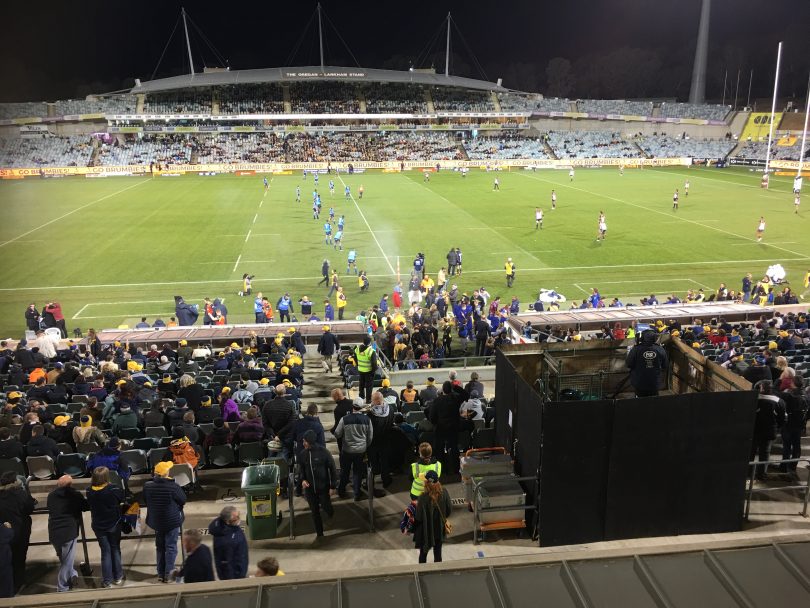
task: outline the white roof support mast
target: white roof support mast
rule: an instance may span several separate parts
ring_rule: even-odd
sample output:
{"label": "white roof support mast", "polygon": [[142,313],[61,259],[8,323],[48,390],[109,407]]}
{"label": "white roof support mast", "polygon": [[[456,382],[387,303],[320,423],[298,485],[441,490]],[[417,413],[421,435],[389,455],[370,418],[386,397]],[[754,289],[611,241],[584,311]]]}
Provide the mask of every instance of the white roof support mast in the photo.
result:
{"label": "white roof support mast", "polygon": [[451,29],[451,14],[452,13],[448,12],[447,19],[447,30],[446,51],[445,74],[447,76],[449,76],[450,51]]}
{"label": "white roof support mast", "polygon": [[190,65],[190,74],[193,75],[195,73],[192,55],[190,44],[190,41],[187,24],[186,12],[184,8],[181,9],[182,15],[184,28],[186,41],[187,49]]}

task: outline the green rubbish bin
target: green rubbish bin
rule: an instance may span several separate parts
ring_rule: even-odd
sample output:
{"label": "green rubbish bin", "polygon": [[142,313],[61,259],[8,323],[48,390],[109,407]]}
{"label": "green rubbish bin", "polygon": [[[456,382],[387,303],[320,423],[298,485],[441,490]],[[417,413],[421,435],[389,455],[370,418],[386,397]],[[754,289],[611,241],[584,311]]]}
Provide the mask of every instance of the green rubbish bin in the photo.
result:
{"label": "green rubbish bin", "polygon": [[274,538],[277,533],[277,499],[279,492],[279,467],[275,464],[259,464],[246,467],[243,471],[241,486],[246,498],[246,518],[249,537],[252,540],[260,540]]}

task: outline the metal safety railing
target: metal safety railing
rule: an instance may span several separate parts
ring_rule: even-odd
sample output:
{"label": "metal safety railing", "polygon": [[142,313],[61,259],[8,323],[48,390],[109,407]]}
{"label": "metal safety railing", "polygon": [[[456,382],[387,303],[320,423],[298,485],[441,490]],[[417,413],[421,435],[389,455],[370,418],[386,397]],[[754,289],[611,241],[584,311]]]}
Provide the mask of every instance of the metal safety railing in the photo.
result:
{"label": "metal safety railing", "polygon": [[[537,483],[539,479],[535,476],[516,477],[512,475],[490,475],[472,479],[473,534],[473,544],[478,545],[483,538],[484,531],[481,515],[487,513],[491,513],[521,510],[525,512],[533,511],[536,515],[539,511],[538,504],[508,505],[504,506],[482,507],[482,489],[494,482],[510,481],[518,483],[532,481]],[[517,529],[529,526],[524,517],[522,525],[507,526],[499,526],[499,529]]]}
{"label": "metal safety railing", "polygon": [[765,493],[789,490],[804,490],[803,507],[801,514],[804,517],[808,517],[808,504],[810,500],[810,477],[803,485],[799,480],[798,484],[784,485],[772,487],[762,487],[754,488],[754,484],[757,467],[763,467],[767,471],[768,466],[777,466],[802,462],[807,463],[810,467],[810,457],[799,457],[801,458],[761,461],[753,461],[749,462],[750,471],[747,479],[746,496],[744,515],[745,520],[749,520],[750,508],[754,493]]}

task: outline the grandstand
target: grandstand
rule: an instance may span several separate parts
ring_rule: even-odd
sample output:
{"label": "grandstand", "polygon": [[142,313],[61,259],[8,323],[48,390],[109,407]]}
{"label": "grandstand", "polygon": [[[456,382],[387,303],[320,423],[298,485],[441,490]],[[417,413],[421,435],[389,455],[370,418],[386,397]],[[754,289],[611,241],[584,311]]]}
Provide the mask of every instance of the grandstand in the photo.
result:
{"label": "grandstand", "polygon": [[89,137],[83,136],[70,136],[66,137],[47,137],[10,139],[0,138],[0,166],[12,168],[29,166],[44,167],[84,167],[88,165],[93,151],[93,145]]}
{"label": "grandstand", "polygon": [[548,133],[548,143],[558,158],[571,159],[606,158],[630,158],[638,156],[639,150],[632,142],[624,139],[620,133],[616,132],[588,131],[560,132],[552,131]]}
{"label": "grandstand", "polygon": [[711,140],[703,140],[684,137],[673,137],[660,135],[658,136],[644,136],[636,142],[649,157],[655,158],[686,157],[702,159],[725,159],[736,145],[736,141],[727,139]]}
{"label": "grandstand", "polygon": [[660,107],[660,116],[665,118],[690,119],[700,119],[718,121],[724,121],[731,111],[731,106],[722,105],[663,102]]}
{"label": "grandstand", "polygon": [[653,103],[649,102],[616,100],[578,100],[576,103],[578,111],[592,114],[603,115],[622,115],[653,116]]}

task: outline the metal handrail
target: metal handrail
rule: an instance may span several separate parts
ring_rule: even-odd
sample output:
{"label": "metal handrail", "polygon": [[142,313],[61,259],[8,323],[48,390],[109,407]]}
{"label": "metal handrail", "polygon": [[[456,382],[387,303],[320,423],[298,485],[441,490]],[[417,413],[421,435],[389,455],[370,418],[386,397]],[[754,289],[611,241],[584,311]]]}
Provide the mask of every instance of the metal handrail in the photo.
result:
{"label": "metal handrail", "polygon": [[531,505],[514,505],[502,507],[487,507],[485,508],[480,506],[481,492],[481,488],[489,482],[506,480],[518,482],[531,481],[538,482],[537,476],[530,476],[516,477],[512,475],[490,475],[488,476],[482,476],[479,481],[471,480],[472,484],[473,520],[473,541],[474,545],[480,544],[479,533],[481,513],[518,510],[531,511],[537,511],[539,507],[535,504]]}
{"label": "metal handrail", "polygon": [[807,483],[795,485],[787,485],[771,488],[753,488],[756,468],[760,466],[767,468],[768,466],[804,462],[810,464],[810,457],[798,457],[800,458],[762,461],[753,461],[749,462],[750,472],[747,479],[746,498],[744,513],[744,520],[749,519],[751,501],[754,492],[763,493],[795,489],[800,490],[804,490],[803,508],[801,515],[806,518],[810,499],[810,477]]}
{"label": "metal handrail", "polygon": [[[412,360],[416,363],[417,367],[411,370],[406,368],[398,369],[399,362],[392,364],[391,371],[417,371],[431,369],[436,369],[436,363],[442,363],[441,367],[452,367],[465,369],[469,367],[493,367],[495,364],[495,355],[494,354],[486,356],[483,355],[479,356],[471,355],[456,357],[451,356],[440,359],[433,358],[424,360],[418,359]],[[426,367],[425,364],[431,367]]]}
{"label": "metal handrail", "polygon": [[373,467],[369,463],[367,470],[367,481],[368,503],[369,522],[370,526],[370,532],[375,532],[374,509],[373,510],[374,494],[374,476]]}

